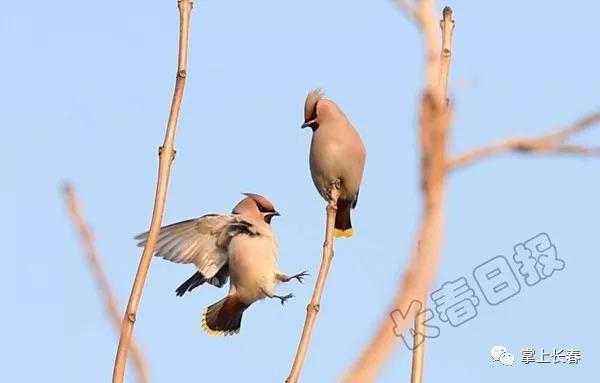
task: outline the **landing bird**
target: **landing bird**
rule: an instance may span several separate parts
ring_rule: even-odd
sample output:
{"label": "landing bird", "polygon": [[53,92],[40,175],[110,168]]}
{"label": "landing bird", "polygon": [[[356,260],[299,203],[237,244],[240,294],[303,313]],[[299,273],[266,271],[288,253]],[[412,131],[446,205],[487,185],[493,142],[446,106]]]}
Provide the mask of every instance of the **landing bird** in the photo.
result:
{"label": "landing bird", "polygon": [[328,202],[330,198],[332,189],[337,188],[339,192],[335,225],[335,237],[351,237],[353,233],[351,221],[351,209],[356,207],[366,156],[366,150],[359,135],[341,109],[332,101],[324,98],[320,90],[313,90],[308,94],[305,102],[304,115],[305,120],[301,127],[303,128],[310,127],[313,132],[310,150],[310,168],[313,182],[321,196]]}
{"label": "landing bird", "polygon": [[[266,297],[280,299],[282,306],[293,294],[283,296],[275,295],[274,290],[277,284],[295,279],[302,283],[304,277],[308,275],[306,271],[290,276],[280,271],[278,266],[276,237],[271,225],[271,218],[280,215],[269,200],[259,194],[243,193],[246,197],[235,206],[231,214],[208,214],[201,217],[172,224],[161,228],[154,255],[176,263],[193,263],[198,271],[176,289],[176,295],[181,296],[206,282],[217,287],[222,287],[231,275],[229,294],[223,299],[206,308],[202,314],[201,321],[203,329],[211,335],[232,335],[239,332],[243,313],[251,304]],[[134,237],[139,241],[138,246],[143,247],[146,243],[148,236],[147,232]]]}

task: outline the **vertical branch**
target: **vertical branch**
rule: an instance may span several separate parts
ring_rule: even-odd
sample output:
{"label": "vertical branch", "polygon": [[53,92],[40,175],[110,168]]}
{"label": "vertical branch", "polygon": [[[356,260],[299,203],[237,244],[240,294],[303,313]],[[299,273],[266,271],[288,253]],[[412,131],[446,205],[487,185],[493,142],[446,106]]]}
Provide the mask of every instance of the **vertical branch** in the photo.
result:
{"label": "vertical branch", "polygon": [[113,375],[113,383],[122,383],[124,378],[126,360],[136,319],[137,311],[157,240],[163,216],[169,178],[172,162],[175,156],[174,141],[178,118],[182,101],[187,71],[187,57],[190,17],[193,4],[190,0],[178,0],[180,19],[178,66],[174,93],[171,106],[163,145],[159,149],[159,164],[157,185],[152,217],[147,241],[143,251],[134,281],[126,311],[121,326],[121,334],[115,360]]}
{"label": "vertical branch", "polygon": [[[440,44],[436,25],[435,0],[420,0],[415,11],[418,16],[416,20],[420,26],[424,35],[426,56],[425,87],[422,100],[419,124],[421,153],[421,183],[423,199],[422,221],[418,232],[413,256],[401,282],[400,287],[392,304],[391,311],[398,309],[405,311],[413,300],[422,301],[422,311],[426,310],[428,292],[435,276],[441,250],[443,219],[443,200],[445,189],[447,138],[448,131],[451,121],[451,112],[447,102],[447,88],[451,51],[451,46],[453,25],[451,8],[445,7],[443,14],[443,19],[441,23],[443,36]],[[391,354],[398,340],[394,331],[403,331],[408,325],[409,315],[394,324],[387,314],[370,343],[365,349],[359,359],[345,376],[344,381],[349,383],[364,382],[372,382]],[[412,373],[411,382],[421,382],[424,362],[424,324],[417,320],[415,332],[420,330],[420,334],[415,334],[418,347],[413,350]]]}
{"label": "vertical branch", "polygon": [[448,86],[450,67],[452,52],[452,40],[455,24],[452,15],[452,9],[447,5],[443,10],[443,18],[440,22],[440,28],[442,32],[442,44],[440,58],[440,65],[438,86],[439,102],[439,106],[443,107],[448,105]]}
{"label": "vertical branch", "polygon": [[[426,296],[424,301],[420,302],[419,309],[415,317],[414,322],[413,348],[411,370],[411,383],[418,383],[422,382],[424,361],[425,345],[425,335],[426,305]],[[417,244],[417,255],[420,259],[422,257],[420,240]]]}
{"label": "vertical branch", "polygon": [[[94,239],[91,230],[87,224],[79,205],[74,188],[70,185],[66,185],[64,189],[64,193],[70,218],[80,237],[83,245],[88,263],[100,291],[100,294],[104,301],[108,317],[118,332],[121,324],[121,314],[115,297],[97,252]],[[150,382],[147,363],[139,346],[132,339],[131,346],[131,357],[136,368],[139,383],[145,383]]]}
{"label": "vertical branch", "polygon": [[[445,187],[445,166],[447,159],[446,150],[447,132],[450,122],[448,115],[448,82],[451,58],[451,47],[454,24],[452,17],[452,9],[446,5],[443,11],[443,17],[440,21],[440,26],[442,33],[442,44],[440,53],[438,83],[436,91],[436,102],[434,115],[426,117],[421,126],[422,135],[429,131],[431,135],[429,139],[433,151],[427,154],[423,160],[422,171],[425,176],[423,192],[429,201],[425,204],[431,207],[425,209],[429,214],[442,215],[443,211],[441,206]],[[412,364],[411,383],[421,383],[423,379],[423,370],[425,354],[425,323],[429,285],[418,299],[422,302],[422,308],[414,318],[414,346],[412,352]],[[442,242],[442,225],[440,222],[435,241]],[[417,246],[417,257],[422,259],[421,240],[419,240]],[[438,186],[427,187],[431,180],[439,180]],[[439,259],[439,253],[436,258],[436,267]],[[439,252],[441,247],[438,242],[437,251]],[[443,121],[435,121],[441,118]],[[439,206],[433,206],[437,202]],[[432,165],[430,170],[428,164]]]}
{"label": "vertical branch", "polygon": [[337,210],[337,201],[339,197],[339,192],[337,188],[333,187],[331,193],[331,198],[329,199],[326,211],[327,214],[325,239],[323,245],[323,257],[318,276],[311,300],[306,309],[307,311],[304,325],[301,337],[291,371],[285,383],[297,383],[308,349],[315,321],[320,308],[320,303],[329,270],[334,254],[333,246],[334,240],[334,229]]}

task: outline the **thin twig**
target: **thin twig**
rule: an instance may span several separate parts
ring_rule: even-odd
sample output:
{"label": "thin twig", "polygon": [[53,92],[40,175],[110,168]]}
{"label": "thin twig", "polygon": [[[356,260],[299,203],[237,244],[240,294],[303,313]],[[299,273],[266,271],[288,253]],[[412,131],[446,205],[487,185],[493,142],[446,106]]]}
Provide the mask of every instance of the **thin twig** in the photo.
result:
{"label": "thin twig", "polygon": [[157,240],[163,216],[171,166],[175,155],[174,141],[179,114],[182,101],[187,73],[187,58],[190,17],[193,4],[190,0],[179,0],[178,5],[180,17],[180,26],[178,60],[178,66],[175,87],[163,145],[159,148],[159,164],[157,185],[152,217],[147,241],[142,254],[131,292],[127,308],[122,323],[120,339],[116,355],[113,376],[113,383],[122,383],[124,378],[126,361],[138,308]]}
{"label": "thin twig", "polygon": [[[104,301],[107,314],[115,329],[118,332],[120,328],[122,314],[119,308],[114,294],[99,257],[93,236],[80,208],[74,188],[67,184],[64,188],[64,195],[67,203],[67,207],[70,218],[80,237],[83,245],[87,261],[100,291],[100,294]],[[147,362],[140,347],[132,340],[131,345],[131,357],[136,368],[139,383],[146,383],[150,382]]]}
{"label": "thin twig", "polygon": [[301,371],[308,349],[316,317],[320,309],[320,303],[329,270],[334,254],[334,229],[337,210],[337,201],[339,197],[339,190],[334,187],[331,191],[331,197],[328,203],[326,211],[326,228],[325,239],[323,245],[323,257],[318,276],[311,300],[306,309],[306,317],[301,337],[291,371],[285,383],[294,383],[298,382]]}
{"label": "thin twig", "polygon": [[452,9],[447,5],[443,10],[443,17],[440,21],[440,28],[442,32],[442,45],[440,55],[440,66],[438,80],[438,93],[439,97],[438,104],[440,107],[444,107],[448,105],[448,87],[450,68],[452,53],[452,43],[453,33],[455,26]]}
{"label": "thin twig", "polygon": [[466,151],[450,159],[447,164],[448,170],[452,170],[469,165],[479,160],[493,155],[510,152],[552,154],[600,155],[600,147],[595,147],[564,143],[573,136],[591,127],[600,121],[600,112],[594,112],[565,127],[550,133],[530,138],[516,137],[500,140],[488,145]]}
{"label": "thin twig", "polygon": [[[425,87],[420,116],[421,172],[423,203],[423,215],[411,261],[401,281],[399,289],[389,311],[399,309],[404,313],[414,300],[422,302],[424,311],[426,308],[427,296],[438,267],[442,240],[443,200],[445,188],[445,167],[448,129],[451,123],[451,112],[447,100],[447,88],[451,54],[452,33],[454,26],[451,8],[445,7],[441,23],[443,36],[440,42],[436,21],[435,2],[431,0],[419,0],[418,5],[419,20],[417,20],[424,36],[426,60]],[[345,383],[373,382],[392,352],[398,340],[394,331],[404,331],[412,318],[408,315],[394,323],[387,314],[370,343],[343,379]],[[413,350],[411,382],[422,382],[424,355],[424,337]],[[424,329],[420,320],[416,320],[415,335],[424,334]]]}
{"label": "thin twig", "polygon": [[[437,110],[444,114],[448,113],[448,85],[450,69],[452,49],[452,37],[455,24],[452,18],[452,9],[448,6],[444,8],[442,20],[440,20],[440,28],[442,32],[442,45],[440,53],[440,61],[437,92]],[[419,298],[422,303],[422,310],[414,317],[414,346],[412,352],[412,364],[411,383],[421,383],[423,380],[423,375],[425,351],[425,318],[427,307],[428,287]],[[437,131],[431,139],[433,141],[442,140],[446,140],[449,121],[444,121],[442,124],[432,124],[433,132]],[[431,158],[436,157],[441,163],[445,163],[445,157],[446,149],[444,143],[443,147],[434,148],[440,154],[431,153]],[[417,241],[417,258],[423,259],[421,239]],[[423,171],[426,175],[426,165],[423,163]],[[432,175],[437,178],[440,177],[443,179],[443,175]],[[424,193],[432,193],[425,188]],[[439,188],[444,188],[443,181]],[[426,129],[423,125],[421,129]],[[431,146],[435,146],[434,142]],[[441,154],[442,158],[438,158]],[[437,208],[441,209],[440,205]],[[432,283],[432,280],[427,282]]]}
{"label": "thin twig", "polygon": [[[424,366],[425,340],[425,335],[426,327],[425,329],[426,313],[427,308],[426,305],[426,297],[420,302],[419,309],[415,317],[413,324],[414,327],[411,372],[411,383],[420,382],[422,381]],[[422,257],[421,243],[419,241],[417,247],[418,257]]]}

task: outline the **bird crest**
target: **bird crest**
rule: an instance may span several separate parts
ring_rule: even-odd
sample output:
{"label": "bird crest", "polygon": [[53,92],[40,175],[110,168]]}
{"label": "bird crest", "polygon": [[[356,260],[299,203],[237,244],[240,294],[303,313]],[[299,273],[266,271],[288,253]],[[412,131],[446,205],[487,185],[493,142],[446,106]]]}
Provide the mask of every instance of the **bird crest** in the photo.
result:
{"label": "bird crest", "polygon": [[324,95],[321,89],[314,89],[308,93],[305,103],[305,122],[316,118],[316,108],[317,104],[324,96]]}
{"label": "bird crest", "polygon": [[264,196],[254,193],[244,192],[242,194],[249,198],[250,198],[255,201],[259,208],[260,210],[261,208],[267,211],[275,211],[274,205],[266,198]]}

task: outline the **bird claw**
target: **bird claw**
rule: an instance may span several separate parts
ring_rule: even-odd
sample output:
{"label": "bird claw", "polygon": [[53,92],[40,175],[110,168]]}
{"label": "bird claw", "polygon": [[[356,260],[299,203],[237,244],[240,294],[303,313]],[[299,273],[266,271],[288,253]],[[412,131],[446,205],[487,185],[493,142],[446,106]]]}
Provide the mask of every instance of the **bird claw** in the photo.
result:
{"label": "bird claw", "polygon": [[280,299],[281,303],[281,305],[284,305],[285,302],[290,299],[294,297],[295,296],[291,293],[284,296],[279,296],[275,295],[272,297]]}
{"label": "bird claw", "polygon": [[305,277],[311,276],[310,275],[307,270],[306,270],[302,272],[297,274],[290,277],[290,279],[296,279],[299,283],[303,283]]}

